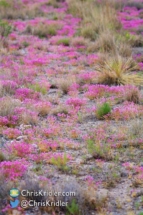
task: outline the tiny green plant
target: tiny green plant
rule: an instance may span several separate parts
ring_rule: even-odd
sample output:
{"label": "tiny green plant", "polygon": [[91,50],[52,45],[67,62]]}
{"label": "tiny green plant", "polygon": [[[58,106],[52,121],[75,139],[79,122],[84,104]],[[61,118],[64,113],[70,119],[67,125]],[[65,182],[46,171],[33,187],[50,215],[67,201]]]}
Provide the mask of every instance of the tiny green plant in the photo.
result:
{"label": "tiny green plant", "polygon": [[37,83],[29,85],[29,88],[35,91],[43,94],[44,96],[47,92],[47,91],[46,87],[42,86],[41,86]]}
{"label": "tiny green plant", "polygon": [[54,36],[55,34],[56,36],[57,30],[54,26],[49,26],[48,31],[47,30],[48,35]]}
{"label": "tiny green plant", "polygon": [[138,210],[140,206],[140,203],[138,202],[135,203],[135,208]]}
{"label": "tiny green plant", "polygon": [[111,112],[111,108],[110,104],[105,102],[106,103],[104,103],[100,106],[98,108],[96,112],[96,114],[97,118],[102,119],[104,119],[104,116]]}
{"label": "tiny green plant", "polygon": [[7,160],[6,159],[3,153],[0,151],[0,162],[5,161],[3,160]]}
{"label": "tiny green plant", "polygon": [[68,206],[67,207],[68,213],[67,211],[66,215],[79,215],[80,214],[78,204],[77,204],[75,199],[73,199],[71,204]]}
{"label": "tiny green plant", "polygon": [[69,167],[67,165],[68,159],[66,154],[62,155],[64,156],[55,157],[57,158],[53,157],[51,158],[50,163],[58,167],[58,169],[64,171],[64,172],[69,170]]}
{"label": "tiny green plant", "polygon": [[108,144],[102,143],[104,144],[98,143],[97,144],[94,140],[90,139],[88,140],[87,141],[87,148],[90,154],[95,158],[100,159],[104,159],[108,160],[112,159],[112,154],[110,150],[110,146],[106,145]]}
{"label": "tiny green plant", "polygon": [[24,40],[23,45],[25,48],[29,46],[30,45],[26,40],[25,42]]}
{"label": "tiny green plant", "polygon": [[8,24],[8,22],[4,21],[1,20],[0,23],[0,34],[2,38],[6,37],[10,34],[12,29],[11,25]]}
{"label": "tiny green plant", "polygon": [[143,215],[143,211],[138,214],[139,215]]}
{"label": "tiny green plant", "polygon": [[90,140],[87,140],[87,147],[90,154],[92,154],[95,149],[95,144],[93,140],[92,139],[88,139]]}
{"label": "tiny green plant", "polygon": [[62,38],[57,41],[57,44],[60,45],[69,46],[70,44],[70,39],[65,37],[66,38]]}

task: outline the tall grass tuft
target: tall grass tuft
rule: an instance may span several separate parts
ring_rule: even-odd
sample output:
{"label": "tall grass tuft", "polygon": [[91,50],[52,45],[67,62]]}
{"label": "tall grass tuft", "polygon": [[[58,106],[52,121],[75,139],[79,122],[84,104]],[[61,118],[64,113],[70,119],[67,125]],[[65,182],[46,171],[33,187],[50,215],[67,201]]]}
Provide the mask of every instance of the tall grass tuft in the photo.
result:
{"label": "tall grass tuft", "polygon": [[99,76],[97,82],[101,84],[114,85],[121,85],[128,84],[139,85],[143,83],[143,77],[136,73],[134,73],[138,70],[138,66],[134,61],[132,57],[126,58],[119,55],[116,55],[112,57],[110,56],[108,56],[97,64],[96,69],[99,73]]}

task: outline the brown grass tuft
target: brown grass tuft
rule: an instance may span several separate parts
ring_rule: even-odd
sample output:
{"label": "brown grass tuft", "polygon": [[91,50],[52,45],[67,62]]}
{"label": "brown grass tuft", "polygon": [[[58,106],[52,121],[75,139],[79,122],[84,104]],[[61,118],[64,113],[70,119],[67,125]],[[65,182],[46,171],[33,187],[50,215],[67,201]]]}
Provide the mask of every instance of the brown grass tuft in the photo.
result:
{"label": "brown grass tuft", "polygon": [[92,52],[99,51],[105,53],[110,53],[110,55],[114,55],[119,54],[124,57],[128,57],[132,55],[132,51],[130,45],[128,44],[123,43],[122,41],[118,41],[116,35],[112,32],[108,30],[102,32],[101,33],[98,37],[94,43],[89,43],[88,49],[86,49],[90,52]]}
{"label": "brown grass tuft", "polygon": [[69,91],[70,87],[74,82],[74,80],[69,78],[66,79],[62,78],[60,79],[58,79],[56,84],[61,91],[65,94],[67,94]]}
{"label": "brown grass tuft", "polygon": [[9,97],[2,97],[4,98],[0,99],[0,116],[8,116],[13,114],[15,108],[19,106],[20,106],[21,102],[17,99],[13,99]]}
{"label": "brown grass tuft", "polygon": [[45,37],[49,36],[48,35],[52,36],[56,35],[57,31],[57,30],[61,28],[61,25],[60,25],[56,23],[50,24],[50,25],[42,23],[40,23],[35,26],[27,26],[26,31],[26,32],[40,37],[40,38]]}
{"label": "brown grass tuft", "polygon": [[57,116],[59,114],[63,114],[67,115],[69,112],[67,107],[63,105],[58,105],[57,107],[53,108],[50,112],[51,115],[53,115]]}
{"label": "brown grass tuft", "polygon": [[27,111],[27,112],[22,113],[19,117],[19,122],[20,124],[31,125],[36,125],[38,122],[38,116],[35,114],[31,114],[31,113]]}
{"label": "brown grass tuft", "polygon": [[121,29],[121,25],[117,18],[117,14],[112,1],[112,5],[108,0],[108,3],[102,2],[104,3],[98,4],[98,3],[91,0],[92,1],[84,1],[68,0],[69,11],[73,14],[83,19],[82,20],[81,26],[79,30],[79,34],[84,37],[93,40],[95,40],[100,33],[107,29],[114,30]]}
{"label": "brown grass tuft", "polygon": [[[12,0],[3,0],[1,4],[0,2],[0,18],[3,19],[26,19],[27,17],[29,18],[33,18],[37,16],[42,16],[44,15],[40,8],[41,3],[36,3],[29,7],[28,7],[21,2],[23,1],[17,0],[18,1]],[[15,9],[16,8],[18,9]]]}
{"label": "brown grass tuft", "polygon": [[126,93],[125,100],[130,101],[128,102],[133,102],[139,104],[141,99],[141,95],[139,89],[136,87],[132,88],[129,88],[131,89],[127,92],[129,93]]}
{"label": "brown grass tuft", "polygon": [[139,70],[137,65],[132,58],[133,57],[128,58],[124,58],[118,55],[117,55],[113,57],[109,56],[105,58],[107,59],[103,59],[103,61],[100,61],[97,66],[96,69],[99,73],[99,76],[97,82],[103,84],[112,85],[131,84],[135,85],[139,85],[143,83],[143,77],[142,77],[135,73],[130,73],[133,71]]}

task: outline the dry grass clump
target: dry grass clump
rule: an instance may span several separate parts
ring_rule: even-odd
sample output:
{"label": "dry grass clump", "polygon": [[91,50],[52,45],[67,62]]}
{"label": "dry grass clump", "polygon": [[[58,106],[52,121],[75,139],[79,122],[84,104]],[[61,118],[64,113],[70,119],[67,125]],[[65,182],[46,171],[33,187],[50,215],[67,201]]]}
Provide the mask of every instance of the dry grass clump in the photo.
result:
{"label": "dry grass clump", "polygon": [[85,26],[84,25],[80,28],[79,33],[79,35],[83,36],[84,38],[89,39],[93,41],[96,40],[97,36],[97,33],[95,33],[95,29],[94,29],[92,24],[87,24],[89,25]]}
{"label": "dry grass clump", "polygon": [[[21,9],[23,5],[21,1],[19,0],[16,2],[13,0],[1,0],[0,3],[0,18],[3,19],[10,19],[21,18],[22,15],[22,11],[18,10]],[[16,9],[17,6],[17,11]]]}
{"label": "dry grass clump", "polygon": [[70,77],[66,79],[62,78],[58,79],[56,84],[59,89],[65,94],[67,94],[69,91],[70,87],[74,82],[74,80],[72,79],[70,79]]}
{"label": "dry grass clump", "polygon": [[48,113],[49,115],[50,109],[51,108],[44,106],[40,107],[38,107],[36,108],[40,116],[44,116],[43,117],[47,115]]}
{"label": "dry grass clump", "polygon": [[117,17],[117,9],[120,10],[124,5],[125,4],[121,1],[105,0],[99,2],[99,1],[94,0],[86,1],[78,0],[80,1],[72,0],[68,0],[68,7],[70,12],[75,15],[81,18],[82,18],[81,26],[80,27],[77,33],[79,35],[85,38],[87,38],[92,41],[90,43],[89,41],[87,48],[87,52],[94,52],[99,51],[105,53],[110,52],[111,55],[120,55],[124,57],[131,57],[132,53],[131,46],[142,46],[143,44],[143,40],[141,36],[139,35],[133,35],[129,33],[122,30],[122,26]]}
{"label": "dry grass clump", "polygon": [[124,57],[131,57],[132,56],[132,52],[131,45],[130,44],[118,42],[118,48],[117,48],[119,55],[120,55]]}
{"label": "dry grass clump", "polygon": [[84,196],[85,206],[84,206],[86,209],[86,205],[87,206],[99,212],[99,211],[101,212],[104,207],[105,209],[105,207],[107,203],[108,193],[104,192],[104,189],[103,189],[99,191],[95,190],[96,189],[91,186],[87,186],[89,187],[85,187],[83,190],[82,195]]}
{"label": "dry grass clump", "polygon": [[30,19],[37,17],[39,17],[44,16],[44,12],[40,9],[40,4],[42,7],[42,4],[38,3],[39,4],[34,4],[29,7],[30,8],[25,7],[23,10],[23,15],[22,19],[24,19],[28,17]]}
{"label": "dry grass clump", "polygon": [[84,37],[89,39],[94,40],[96,39],[98,34],[106,29],[114,30],[115,29],[120,29],[121,27],[121,25],[118,20],[117,17],[116,11],[114,7],[108,3],[109,4],[100,3],[99,5],[96,1],[96,3],[93,1],[74,1],[68,0],[69,10],[72,13],[77,16],[81,17],[83,21],[79,30],[79,34]]}
{"label": "dry grass clump", "polygon": [[131,45],[133,47],[138,47],[143,46],[143,37],[140,35],[135,34],[135,35],[128,32],[123,33],[122,35],[118,35],[119,42],[120,41],[124,42],[122,43],[127,43]]}
{"label": "dry grass clump", "polygon": [[40,38],[45,37],[49,36],[48,35],[52,36],[56,35],[57,31],[57,30],[61,28],[61,25],[60,25],[56,23],[51,24],[39,23],[38,25],[34,26],[27,26],[26,31],[26,32],[40,37]]}
{"label": "dry grass clump", "polygon": [[59,105],[57,106],[50,111],[50,114],[53,115],[57,116],[59,114],[63,114],[67,115],[69,112],[67,107],[63,105]]}
{"label": "dry grass clump", "polygon": [[73,39],[72,37],[71,44],[73,46],[85,46],[86,47],[87,46],[89,41],[82,37],[74,37]]}
{"label": "dry grass clump", "polygon": [[97,82],[102,84],[113,85],[130,84],[137,85],[141,85],[139,84],[143,83],[143,77],[135,73],[130,73],[137,70],[138,70],[138,66],[134,61],[132,57],[126,58],[122,57],[118,55],[116,55],[112,57],[110,56],[106,57],[106,59],[103,58],[103,61],[98,62],[96,69],[99,73],[99,76]]}
{"label": "dry grass clump", "polygon": [[10,96],[14,94],[15,89],[13,89],[10,83],[6,85],[2,85],[0,82],[0,97],[9,96]]}
{"label": "dry grass clump", "polygon": [[88,48],[87,47],[88,52],[92,52],[99,51],[105,53],[109,53],[113,55],[118,54],[122,55],[120,56],[128,57],[132,55],[132,51],[130,45],[128,44],[123,43],[122,41],[118,41],[116,35],[110,31],[108,30],[106,30],[102,32],[101,33],[98,37],[94,43],[89,43]]}
{"label": "dry grass clump", "polygon": [[136,87],[132,88],[129,88],[131,89],[127,92],[129,93],[126,93],[125,100],[130,101],[128,102],[133,102],[137,104],[139,104],[141,99],[141,95],[139,89]]}
{"label": "dry grass clump", "polygon": [[0,99],[0,116],[8,116],[13,114],[15,108],[19,106],[20,106],[21,102],[17,99],[13,99],[9,97],[2,97],[4,98]]}
{"label": "dry grass clump", "polygon": [[143,124],[141,120],[136,120],[132,122],[131,121],[130,127],[128,129],[128,134],[130,137],[137,138],[142,138],[143,136],[142,129],[143,131]]}
{"label": "dry grass clump", "polygon": [[32,125],[36,125],[38,122],[38,116],[35,114],[31,114],[31,112],[27,112],[29,111],[22,113],[19,117],[19,124]]}
{"label": "dry grass clump", "polygon": [[117,51],[116,47],[116,43],[114,35],[109,31],[103,31],[99,36],[95,42],[95,46],[96,50],[98,50],[104,52],[108,52],[113,51],[113,53],[116,53]]}

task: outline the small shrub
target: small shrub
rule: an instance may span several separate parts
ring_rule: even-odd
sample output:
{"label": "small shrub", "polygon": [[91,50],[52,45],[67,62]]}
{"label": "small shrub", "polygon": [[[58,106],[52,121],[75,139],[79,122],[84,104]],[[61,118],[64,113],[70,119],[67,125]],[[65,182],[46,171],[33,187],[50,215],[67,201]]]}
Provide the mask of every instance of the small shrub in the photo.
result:
{"label": "small shrub", "polygon": [[96,113],[97,118],[102,119],[104,118],[104,116],[111,112],[111,106],[107,103],[106,102],[104,103],[100,106],[97,108]]}
{"label": "small shrub", "polygon": [[142,133],[143,125],[141,121],[140,120],[136,121],[138,120],[134,121],[133,122],[130,126],[128,130],[128,133],[129,137],[134,138],[142,138],[143,137]]}

